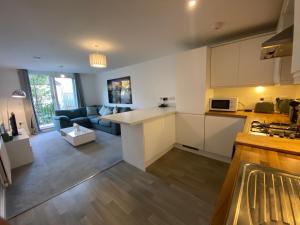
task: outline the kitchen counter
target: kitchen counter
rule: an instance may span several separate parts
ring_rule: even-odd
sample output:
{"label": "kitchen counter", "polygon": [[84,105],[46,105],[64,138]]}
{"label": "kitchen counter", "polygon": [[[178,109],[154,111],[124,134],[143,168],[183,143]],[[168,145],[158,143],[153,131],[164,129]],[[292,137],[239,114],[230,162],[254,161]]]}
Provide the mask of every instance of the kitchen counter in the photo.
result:
{"label": "kitchen counter", "polygon": [[287,123],[289,123],[289,119],[287,115],[279,114],[267,114],[240,111],[236,112],[207,112],[206,115],[221,116],[225,116],[245,118],[245,125],[243,131],[236,136],[236,151],[217,201],[213,217],[210,225],[221,225],[226,224],[227,217],[231,204],[231,199],[234,188],[235,182],[241,162],[249,162],[263,165],[286,171],[290,173],[300,174],[300,140],[296,140],[290,139],[256,135],[249,133],[250,128],[252,121]]}
{"label": "kitchen counter", "polygon": [[167,152],[173,148],[175,141],[175,117],[176,109],[172,107],[166,108],[154,108],[138,110],[121,113],[101,117],[102,119],[121,124],[122,152],[124,161],[144,171],[145,171],[147,166],[148,166],[158,159]]}
{"label": "kitchen counter", "polygon": [[217,201],[213,217],[210,224],[213,225],[222,225],[226,224],[227,215],[228,215],[231,204],[231,199],[235,184],[235,180],[237,176],[241,162],[249,162],[258,164],[286,171],[289,173],[300,174],[300,156],[296,155],[288,154],[272,151],[267,151],[263,149],[238,144],[235,155],[232,161],[227,174],[218,198]]}
{"label": "kitchen counter", "polygon": [[205,114],[207,115],[218,116],[234,117],[241,118],[245,118],[245,124],[243,130],[243,132],[238,134],[236,139],[236,143],[259,148],[287,153],[300,155],[300,140],[272,137],[266,136],[254,135],[249,133],[252,121],[257,121],[269,123],[271,122],[284,123],[290,123],[288,115],[280,114],[269,114],[249,112],[240,111],[234,112],[222,112],[210,111]]}
{"label": "kitchen counter", "polygon": [[142,123],[149,120],[177,113],[175,107],[160,108],[156,107],[158,108],[153,108],[137,110],[125,112],[123,113],[113,114],[101,117],[101,119],[111,121],[117,123],[130,125],[134,125]]}

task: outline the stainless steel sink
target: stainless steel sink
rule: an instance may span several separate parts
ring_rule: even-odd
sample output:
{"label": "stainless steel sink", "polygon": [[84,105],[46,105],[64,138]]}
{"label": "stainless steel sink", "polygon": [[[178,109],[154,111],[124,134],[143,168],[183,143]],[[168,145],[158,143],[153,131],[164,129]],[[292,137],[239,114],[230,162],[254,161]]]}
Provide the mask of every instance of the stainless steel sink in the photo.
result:
{"label": "stainless steel sink", "polygon": [[300,225],[300,176],[298,176],[268,167],[247,163],[242,163],[240,168],[233,195],[232,202],[226,225],[289,225]]}

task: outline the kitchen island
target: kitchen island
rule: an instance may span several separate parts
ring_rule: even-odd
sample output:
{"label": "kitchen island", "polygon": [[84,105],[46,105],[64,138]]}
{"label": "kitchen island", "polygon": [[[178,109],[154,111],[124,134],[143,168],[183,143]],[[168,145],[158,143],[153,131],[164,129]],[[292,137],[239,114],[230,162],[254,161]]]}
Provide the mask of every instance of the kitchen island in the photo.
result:
{"label": "kitchen island", "polygon": [[240,167],[243,162],[248,162],[270,167],[288,172],[294,174],[300,174],[300,140],[285,139],[273,137],[254,135],[249,133],[251,122],[254,121],[288,123],[289,123],[288,115],[274,114],[264,114],[244,112],[239,112],[231,113],[221,112],[208,112],[207,115],[225,116],[242,117],[246,119],[243,131],[236,136],[236,151],[226,176],[226,178],[219,195],[210,225],[225,225],[226,223],[229,212],[232,202],[232,196]]}
{"label": "kitchen island", "polygon": [[175,143],[175,117],[176,109],[172,107],[165,108],[154,108],[132,111],[104,116],[101,119],[121,124],[122,142],[122,147],[123,159],[130,164],[144,171],[145,171],[148,166],[172,149]]}

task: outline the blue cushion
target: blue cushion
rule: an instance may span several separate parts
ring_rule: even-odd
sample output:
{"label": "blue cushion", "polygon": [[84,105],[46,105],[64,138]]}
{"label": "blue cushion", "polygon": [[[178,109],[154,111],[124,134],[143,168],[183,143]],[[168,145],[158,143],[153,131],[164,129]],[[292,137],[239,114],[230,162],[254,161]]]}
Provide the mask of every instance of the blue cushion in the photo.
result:
{"label": "blue cushion", "polygon": [[99,120],[99,125],[107,127],[111,127],[111,121],[101,120]]}
{"label": "blue cushion", "polygon": [[100,115],[103,116],[112,114],[112,107],[102,106],[99,112]]}
{"label": "blue cushion", "polygon": [[89,121],[93,124],[99,124],[99,120],[98,116],[94,115],[95,116],[88,116]]}

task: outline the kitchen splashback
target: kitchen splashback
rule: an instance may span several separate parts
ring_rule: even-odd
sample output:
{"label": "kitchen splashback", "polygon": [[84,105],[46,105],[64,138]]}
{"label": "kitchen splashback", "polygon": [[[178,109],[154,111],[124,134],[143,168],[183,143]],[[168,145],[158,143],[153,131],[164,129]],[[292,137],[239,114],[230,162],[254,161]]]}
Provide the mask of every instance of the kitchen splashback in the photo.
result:
{"label": "kitchen splashback", "polygon": [[239,105],[238,109],[244,109],[243,105],[247,108],[249,108],[254,109],[255,103],[259,101],[261,97],[265,99],[265,101],[273,101],[275,104],[275,99],[276,97],[285,98],[300,98],[300,85],[283,85],[281,86],[266,86],[262,89],[257,90],[256,87],[251,87],[229,88],[217,88],[213,90],[214,94],[214,97],[237,97],[239,98],[239,102],[243,103]]}

